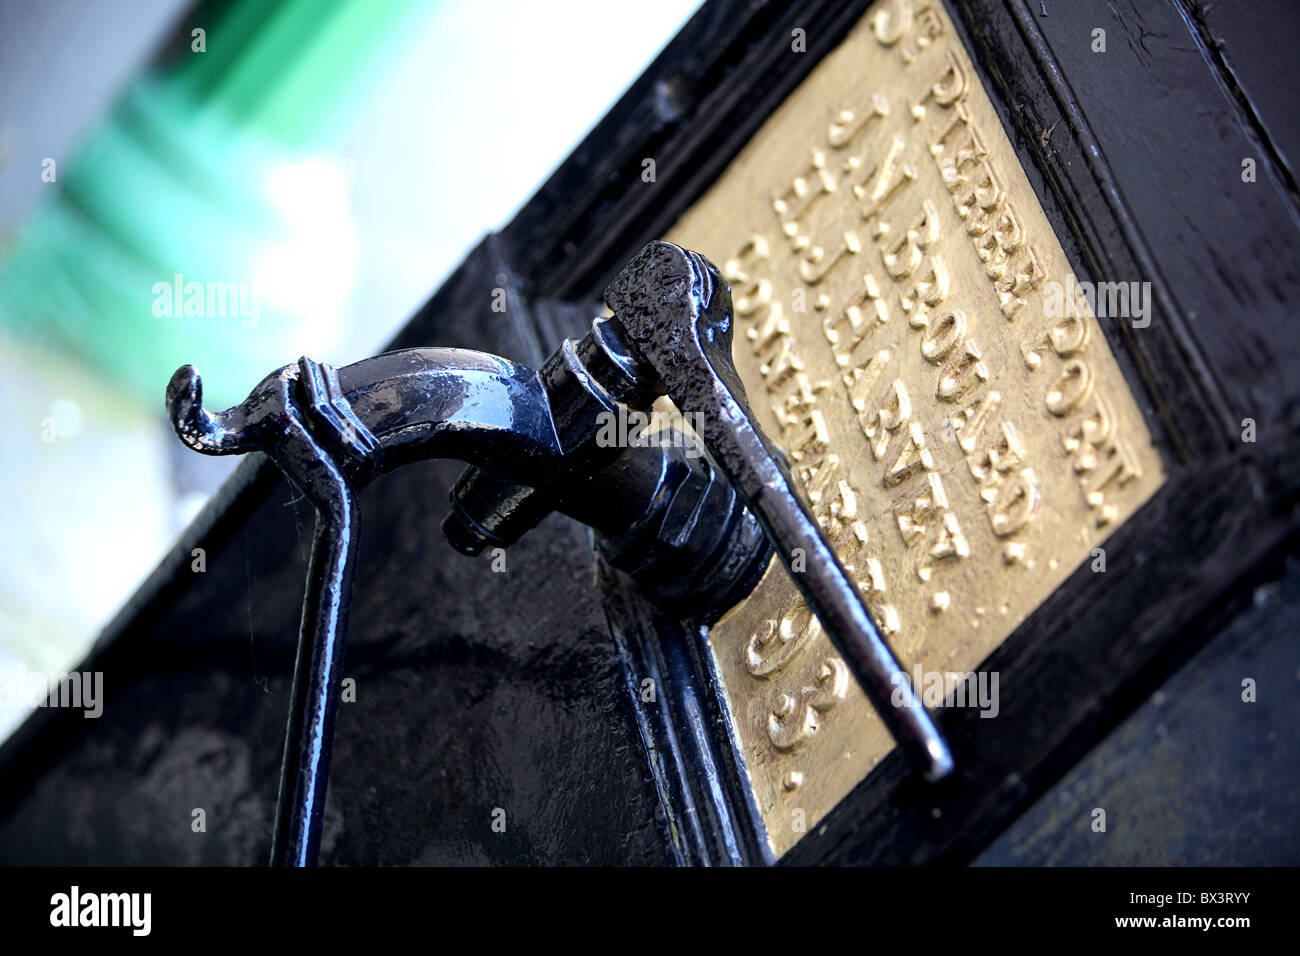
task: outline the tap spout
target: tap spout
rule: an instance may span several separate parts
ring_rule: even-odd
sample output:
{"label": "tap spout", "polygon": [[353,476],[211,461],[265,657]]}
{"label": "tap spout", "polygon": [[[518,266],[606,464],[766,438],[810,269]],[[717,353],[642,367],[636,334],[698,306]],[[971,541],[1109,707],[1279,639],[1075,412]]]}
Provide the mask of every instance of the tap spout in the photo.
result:
{"label": "tap spout", "polygon": [[294,450],[306,451],[289,422],[297,418],[340,459],[355,485],[408,462],[430,458],[452,458],[487,467],[507,479],[529,485],[567,470],[553,424],[547,393],[536,370],[487,353],[452,348],[416,348],[386,353],[335,369],[304,358],[269,374],[240,405],[215,413],[202,407],[202,383],[199,370],[187,365],[175,372],[167,391],[167,407],[175,432],[189,448],[215,456],[263,450],[296,482],[301,470]]}

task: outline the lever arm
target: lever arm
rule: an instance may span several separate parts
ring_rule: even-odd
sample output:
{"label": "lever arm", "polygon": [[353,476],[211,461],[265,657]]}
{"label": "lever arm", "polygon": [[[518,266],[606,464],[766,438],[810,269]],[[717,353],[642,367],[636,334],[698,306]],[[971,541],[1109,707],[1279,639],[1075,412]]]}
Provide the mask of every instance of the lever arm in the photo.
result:
{"label": "lever arm", "polygon": [[[689,418],[721,470],[727,475],[758,519],[799,590],[908,757],[929,781],[944,777],[954,769],[950,750],[863,604],[857,588],[801,499],[782,456],[767,440],[754,419],[732,359],[733,317],[729,287],[714,265],[699,255],[662,240],[647,244],[606,288],[604,297],[627,341],[664,391]],[[795,557],[801,553],[806,560],[795,570]]]}

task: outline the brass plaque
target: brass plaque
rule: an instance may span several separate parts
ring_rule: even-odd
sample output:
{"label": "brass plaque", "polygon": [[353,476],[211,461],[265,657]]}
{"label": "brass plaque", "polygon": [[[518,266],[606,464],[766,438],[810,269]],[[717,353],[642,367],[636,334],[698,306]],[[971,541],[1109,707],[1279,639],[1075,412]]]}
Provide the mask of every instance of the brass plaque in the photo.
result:
{"label": "brass plaque", "polygon": [[[928,704],[972,670],[1085,560],[1103,569],[1103,540],[1157,490],[1165,475],[1147,429],[1059,243],[942,3],[879,2],[771,117],[717,182],[666,237],[719,262],[734,291],[736,362],[763,427],[784,447],[815,514],[860,585],[871,611]],[[892,748],[891,738],[779,565],[774,564],[754,594],[716,625],[709,640],[734,730],[772,851],[779,857],[858,784]],[[996,675],[985,674],[964,700],[992,718],[998,712]]]}

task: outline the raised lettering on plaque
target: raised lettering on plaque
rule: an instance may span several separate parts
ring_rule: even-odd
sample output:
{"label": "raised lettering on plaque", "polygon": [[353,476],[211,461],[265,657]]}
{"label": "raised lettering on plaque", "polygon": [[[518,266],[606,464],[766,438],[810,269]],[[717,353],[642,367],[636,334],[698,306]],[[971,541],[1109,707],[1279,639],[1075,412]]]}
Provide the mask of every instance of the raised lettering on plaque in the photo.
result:
{"label": "raised lettering on plaque", "polygon": [[[765,430],[782,444],[822,527],[858,581],[868,606],[910,674],[954,680],[978,665],[1157,489],[1165,476],[1147,429],[1087,302],[1061,299],[1060,289],[1076,290],[1070,266],[941,2],[879,2],[765,124],[709,192],[681,220],[668,237],[719,262],[732,286],[737,321],[736,362]],[[713,628],[710,646],[740,750],[773,853],[780,855],[820,821],[892,748],[891,738],[781,568],[773,568],[752,596]],[[993,715],[993,700],[975,702]]]}

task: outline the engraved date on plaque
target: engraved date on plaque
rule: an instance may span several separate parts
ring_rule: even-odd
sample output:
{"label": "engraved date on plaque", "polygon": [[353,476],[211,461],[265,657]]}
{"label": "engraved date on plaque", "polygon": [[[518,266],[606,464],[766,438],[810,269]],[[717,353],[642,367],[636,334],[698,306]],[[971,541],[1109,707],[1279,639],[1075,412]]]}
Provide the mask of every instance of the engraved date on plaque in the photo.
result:
{"label": "engraved date on plaque", "polygon": [[[1044,309],[1044,286],[1065,280],[1071,268],[947,13],[939,2],[896,0],[876,5],[771,117],[708,193],[687,212],[668,237],[719,262],[732,287],[737,324],[735,359],[758,417],[787,454],[817,519],[858,583],[868,607],[908,670],[960,674],[973,669],[1159,487],[1165,475],[1143,419],[1091,311]],[[888,734],[780,567],[770,570],[753,595],[715,626],[709,642],[751,785],[775,855],[786,851],[858,783],[893,746]]]}

